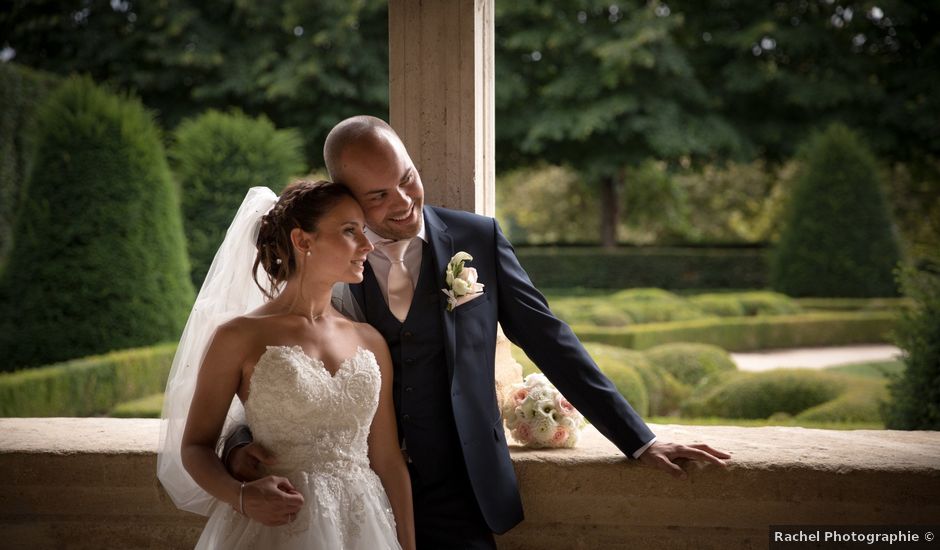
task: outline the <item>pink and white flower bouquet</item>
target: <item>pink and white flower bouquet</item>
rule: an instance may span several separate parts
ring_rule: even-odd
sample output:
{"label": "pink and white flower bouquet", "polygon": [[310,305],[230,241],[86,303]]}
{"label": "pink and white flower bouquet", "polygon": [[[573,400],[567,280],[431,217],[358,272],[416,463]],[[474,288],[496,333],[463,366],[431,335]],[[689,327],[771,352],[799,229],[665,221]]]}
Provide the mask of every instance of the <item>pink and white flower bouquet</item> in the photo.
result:
{"label": "pink and white flower bouquet", "polygon": [[505,400],[502,415],[513,439],[521,445],[532,448],[573,448],[578,441],[581,429],[586,423],[582,415],[562,395],[543,374],[535,373],[526,376],[523,382],[515,384],[510,388],[509,395]]}

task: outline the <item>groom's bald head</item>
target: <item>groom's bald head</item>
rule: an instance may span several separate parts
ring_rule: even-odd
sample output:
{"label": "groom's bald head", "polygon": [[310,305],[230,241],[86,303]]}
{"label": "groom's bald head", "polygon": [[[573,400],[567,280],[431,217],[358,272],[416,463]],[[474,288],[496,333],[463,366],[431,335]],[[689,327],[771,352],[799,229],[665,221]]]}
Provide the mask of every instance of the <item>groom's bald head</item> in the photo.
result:
{"label": "groom's bald head", "polygon": [[332,128],[326,139],[323,153],[325,165],[331,180],[341,182],[343,179],[344,169],[348,167],[351,157],[360,157],[364,155],[378,160],[390,155],[407,154],[399,137],[389,124],[378,118],[365,115],[361,115],[345,119]]}
{"label": "groom's bald head", "polygon": [[421,178],[401,140],[392,128],[380,119],[368,116],[357,116],[342,121],[333,128],[327,137],[324,147],[324,159],[332,181],[348,186],[362,208],[369,228],[382,237],[395,240],[414,237],[422,228],[424,193]]}

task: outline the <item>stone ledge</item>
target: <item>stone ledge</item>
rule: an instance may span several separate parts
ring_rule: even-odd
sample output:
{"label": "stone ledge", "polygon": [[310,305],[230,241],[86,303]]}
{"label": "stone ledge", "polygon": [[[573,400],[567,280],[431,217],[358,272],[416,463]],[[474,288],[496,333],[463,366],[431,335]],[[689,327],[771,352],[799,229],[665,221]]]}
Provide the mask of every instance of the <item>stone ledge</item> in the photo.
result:
{"label": "stone ledge", "polygon": [[[544,451],[511,448],[526,511],[526,521],[498,540],[501,549],[605,548],[640,547],[671,548],[767,548],[767,527],[772,524],[934,524],[940,513],[940,432],[835,431],[774,427],[761,428],[652,426],[662,441],[703,442],[734,454],[727,470],[690,463],[688,480],[679,481],[629,461],[591,427],[577,449]],[[5,546],[35,548],[192,548],[204,519],[175,509],[154,476],[159,420],[63,419],[0,419],[0,469],[9,473],[0,484],[0,526]]]}

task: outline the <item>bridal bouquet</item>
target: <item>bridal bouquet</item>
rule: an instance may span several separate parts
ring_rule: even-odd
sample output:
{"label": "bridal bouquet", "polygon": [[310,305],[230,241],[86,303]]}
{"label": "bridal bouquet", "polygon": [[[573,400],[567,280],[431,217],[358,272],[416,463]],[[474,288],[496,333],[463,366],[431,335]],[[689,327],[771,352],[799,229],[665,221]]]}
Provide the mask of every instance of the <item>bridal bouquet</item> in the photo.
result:
{"label": "bridal bouquet", "polygon": [[513,439],[520,444],[532,448],[573,448],[578,441],[580,431],[585,422],[582,416],[542,374],[530,374],[523,381],[512,386],[503,408],[502,415]]}

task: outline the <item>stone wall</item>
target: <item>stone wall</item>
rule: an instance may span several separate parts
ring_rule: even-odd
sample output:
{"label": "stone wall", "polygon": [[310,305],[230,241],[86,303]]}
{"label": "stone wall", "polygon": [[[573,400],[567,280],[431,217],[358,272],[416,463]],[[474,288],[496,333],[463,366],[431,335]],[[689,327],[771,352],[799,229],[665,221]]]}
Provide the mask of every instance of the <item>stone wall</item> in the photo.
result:
{"label": "stone wall", "polygon": [[[770,524],[928,524],[940,518],[940,432],[834,431],[779,428],[652,426],[662,441],[704,442],[735,455],[727,470],[690,463],[688,480],[677,480],[627,460],[592,428],[577,449],[545,451],[512,448],[526,512],[526,521],[499,539],[500,549],[713,548],[767,548]],[[159,423],[155,420],[86,419],[0,419],[0,490],[0,546],[7,548],[192,548],[204,519],[175,509],[154,476]]]}

